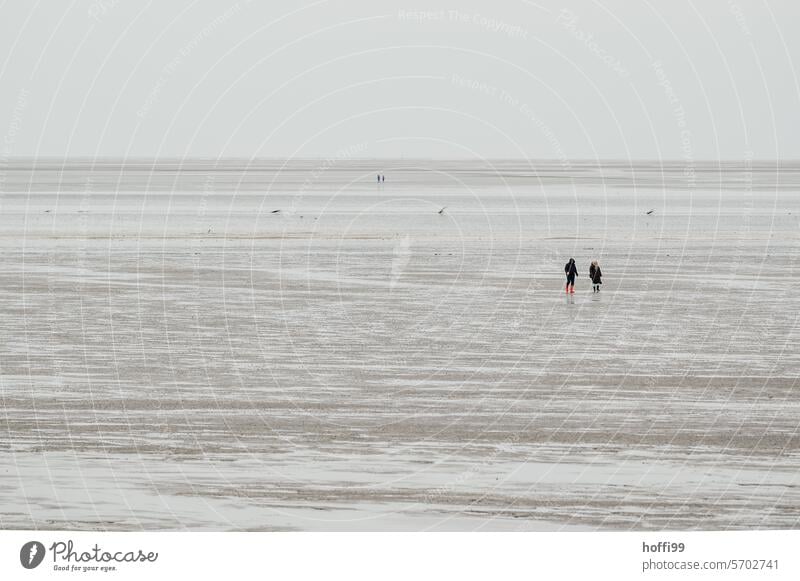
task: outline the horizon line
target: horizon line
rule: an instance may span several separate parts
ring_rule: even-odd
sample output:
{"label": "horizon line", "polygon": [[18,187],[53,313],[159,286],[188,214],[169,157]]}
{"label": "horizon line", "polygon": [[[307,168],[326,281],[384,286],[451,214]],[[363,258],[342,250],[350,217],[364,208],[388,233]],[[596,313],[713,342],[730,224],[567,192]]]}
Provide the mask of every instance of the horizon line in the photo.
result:
{"label": "horizon line", "polygon": [[129,161],[146,162],[167,161],[171,162],[184,161],[228,161],[247,162],[260,161],[281,162],[304,161],[367,162],[383,162],[387,161],[398,162],[471,162],[480,163],[503,162],[568,164],[573,163],[587,163],[600,164],[611,163],[632,165],[645,163],[658,164],[680,165],[739,163],[800,163],[800,158],[736,157],[687,159],[681,158],[599,158],[489,157],[476,158],[472,157],[362,157],[335,155],[329,156],[296,156],[290,157],[268,156],[219,156],[215,157],[198,155],[186,156],[167,155],[163,156],[120,156],[102,155],[50,156],[0,155],[0,165],[15,162],[32,162],[107,161],[124,162]]}

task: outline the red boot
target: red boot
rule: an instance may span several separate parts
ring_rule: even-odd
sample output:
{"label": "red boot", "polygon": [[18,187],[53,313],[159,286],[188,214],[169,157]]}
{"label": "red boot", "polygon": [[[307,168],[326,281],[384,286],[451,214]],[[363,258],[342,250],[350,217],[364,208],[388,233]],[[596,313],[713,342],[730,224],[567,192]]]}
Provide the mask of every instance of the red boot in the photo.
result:
{"label": "red boot", "polygon": [[571,285],[569,293],[573,294],[575,293],[574,288],[574,286],[572,286]]}
{"label": "red boot", "polygon": [[569,293],[569,285],[568,283],[565,287],[565,293]]}

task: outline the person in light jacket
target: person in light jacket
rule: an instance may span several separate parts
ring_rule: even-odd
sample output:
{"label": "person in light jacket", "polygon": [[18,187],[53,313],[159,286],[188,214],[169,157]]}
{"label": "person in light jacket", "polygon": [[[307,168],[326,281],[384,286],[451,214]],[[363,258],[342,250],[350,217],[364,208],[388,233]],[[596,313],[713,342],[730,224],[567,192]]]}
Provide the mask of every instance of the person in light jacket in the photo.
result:
{"label": "person in light jacket", "polygon": [[595,293],[599,292],[602,281],[602,273],[597,260],[593,260],[590,266],[589,275],[592,282],[593,290],[594,294]]}

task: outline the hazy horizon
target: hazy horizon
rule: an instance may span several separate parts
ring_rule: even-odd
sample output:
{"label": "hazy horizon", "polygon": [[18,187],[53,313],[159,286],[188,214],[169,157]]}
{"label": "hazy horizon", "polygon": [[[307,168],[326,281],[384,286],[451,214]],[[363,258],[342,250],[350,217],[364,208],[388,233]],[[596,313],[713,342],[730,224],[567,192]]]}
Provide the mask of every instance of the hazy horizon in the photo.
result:
{"label": "hazy horizon", "polygon": [[800,6],[788,0],[658,4],[570,0],[556,7],[515,0],[487,4],[471,0],[454,5],[438,0],[417,6],[384,1],[275,1],[266,5],[243,1],[224,6],[205,0],[154,6],[110,0],[79,0],[68,5],[51,2],[30,4],[14,0],[4,5],[0,36],[0,149],[1,157],[228,158],[330,158],[345,150],[373,159],[635,159],[639,160],[800,159],[800,85],[796,73],[800,42],[791,24],[800,20]]}
{"label": "hazy horizon", "polygon": [[536,157],[430,157],[398,156],[356,157],[338,158],[334,155],[300,156],[287,157],[275,156],[227,156],[211,157],[199,155],[187,156],[115,156],[111,155],[85,156],[0,156],[0,164],[4,163],[54,161],[58,162],[85,161],[151,161],[155,162],[162,161],[246,161],[250,162],[267,161],[271,162],[316,161],[365,162],[371,161],[432,162],[463,162],[486,163],[498,162],[563,164],[566,170],[568,164],[587,163],[602,165],[607,164],[627,164],[631,165],[652,164],[674,165],[678,164],[689,165],[700,165],[715,164],[728,165],[742,163],[768,164],[773,163],[787,164],[800,163],[800,156],[789,158],[700,158],[689,160],[674,158],[574,158],[565,159]]}

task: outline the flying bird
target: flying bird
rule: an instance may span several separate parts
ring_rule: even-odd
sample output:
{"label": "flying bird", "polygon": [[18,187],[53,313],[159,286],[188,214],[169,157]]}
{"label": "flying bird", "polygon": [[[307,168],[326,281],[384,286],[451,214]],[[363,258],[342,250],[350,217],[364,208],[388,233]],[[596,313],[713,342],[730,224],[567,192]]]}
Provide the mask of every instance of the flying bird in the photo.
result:
{"label": "flying bird", "polygon": [[443,214],[443,213],[446,208],[447,207],[442,207],[438,212],[439,215]]}
{"label": "flying bird", "polygon": [[648,211],[647,210],[646,214],[649,215],[653,213],[655,211],[652,209]]}
{"label": "flying bird", "polygon": [[280,213],[280,209],[276,209],[276,210],[271,211],[272,214]]}

